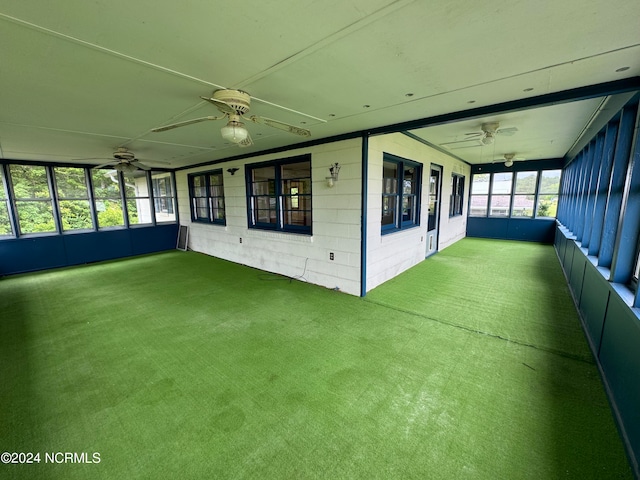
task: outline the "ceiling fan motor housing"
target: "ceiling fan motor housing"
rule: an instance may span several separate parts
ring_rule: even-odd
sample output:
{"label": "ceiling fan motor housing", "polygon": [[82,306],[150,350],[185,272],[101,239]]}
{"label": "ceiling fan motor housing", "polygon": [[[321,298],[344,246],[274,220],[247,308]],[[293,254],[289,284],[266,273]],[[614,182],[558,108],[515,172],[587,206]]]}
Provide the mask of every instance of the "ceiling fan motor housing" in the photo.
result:
{"label": "ceiling fan motor housing", "polygon": [[231,89],[221,89],[213,92],[212,97],[217,100],[223,101],[233,108],[239,115],[243,115],[250,110],[250,95],[244,91]]}
{"label": "ceiling fan motor housing", "polygon": [[119,148],[113,155],[114,159],[121,161],[132,161],[135,159],[135,155],[131,152],[125,149],[121,148]]}

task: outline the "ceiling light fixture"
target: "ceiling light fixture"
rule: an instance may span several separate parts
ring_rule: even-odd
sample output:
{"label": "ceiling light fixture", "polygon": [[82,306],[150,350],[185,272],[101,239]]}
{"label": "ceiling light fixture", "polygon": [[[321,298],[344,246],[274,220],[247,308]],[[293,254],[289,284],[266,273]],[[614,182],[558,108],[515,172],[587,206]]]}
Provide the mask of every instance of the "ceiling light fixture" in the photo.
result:
{"label": "ceiling light fixture", "polygon": [[221,128],[221,134],[224,139],[230,142],[238,144],[246,140],[248,136],[248,132],[243,123],[238,121],[230,120],[225,126]]}
{"label": "ceiling light fixture", "polygon": [[121,172],[126,173],[131,173],[137,170],[137,169],[134,165],[124,162],[126,163],[119,163],[115,165],[114,164],[114,169]]}
{"label": "ceiling light fixture", "polygon": [[481,140],[481,143],[484,145],[491,145],[494,141],[494,133],[489,131],[487,131],[484,136]]}

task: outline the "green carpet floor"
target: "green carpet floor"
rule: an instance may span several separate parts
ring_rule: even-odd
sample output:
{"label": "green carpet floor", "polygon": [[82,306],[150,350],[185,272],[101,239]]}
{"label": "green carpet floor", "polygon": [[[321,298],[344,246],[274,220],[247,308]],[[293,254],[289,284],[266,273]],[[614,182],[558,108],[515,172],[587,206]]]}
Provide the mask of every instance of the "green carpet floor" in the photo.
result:
{"label": "green carpet floor", "polygon": [[[525,243],[465,239],[369,293],[364,299],[286,279],[195,253],[174,252],[88,266],[0,279],[0,451],[41,453],[41,463],[28,465],[0,464],[0,478],[33,479],[460,479],[632,478],[596,368],[589,352],[552,247]],[[91,459],[99,452],[100,463],[46,463],[45,453],[73,452]]]}

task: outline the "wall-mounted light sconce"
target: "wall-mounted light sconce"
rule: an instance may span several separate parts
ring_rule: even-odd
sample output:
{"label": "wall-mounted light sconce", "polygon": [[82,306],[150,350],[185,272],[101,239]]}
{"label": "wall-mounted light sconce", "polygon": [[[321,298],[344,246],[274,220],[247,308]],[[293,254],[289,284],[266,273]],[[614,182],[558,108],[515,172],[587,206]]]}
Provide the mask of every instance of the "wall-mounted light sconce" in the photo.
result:
{"label": "wall-mounted light sconce", "polygon": [[330,188],[334,186],[334,183],[338,181],[338,174],[341,167],[337,162],[336,163],[332,165],[329,169],[330,173],[330,177],[326,177],[326,182],[328,187]]}
{"label": "wall-mounted light sconce", "polygon": [[235,173],[235,172],[239,170],[239,168],[235,167],[231,168],[228,168],[227,171],[228,172],[233,176]]}

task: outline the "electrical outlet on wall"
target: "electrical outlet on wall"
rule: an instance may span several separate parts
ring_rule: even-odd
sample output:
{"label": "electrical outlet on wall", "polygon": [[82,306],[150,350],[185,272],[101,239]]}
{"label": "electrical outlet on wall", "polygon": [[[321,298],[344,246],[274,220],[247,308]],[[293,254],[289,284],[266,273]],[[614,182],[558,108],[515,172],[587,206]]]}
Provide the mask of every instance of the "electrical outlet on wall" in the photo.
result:
{"label": "electrical outlet on wall", "polygon": [[334,254],[335,253],[331,252],[329,254],[329,258],[332,262],[334,259]]}
{"label": "electrical outlet on wall", "polygon": [[242,244],[243,242],[243,240],[241,236],[239,239],[239,243]]}

